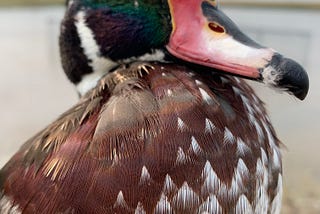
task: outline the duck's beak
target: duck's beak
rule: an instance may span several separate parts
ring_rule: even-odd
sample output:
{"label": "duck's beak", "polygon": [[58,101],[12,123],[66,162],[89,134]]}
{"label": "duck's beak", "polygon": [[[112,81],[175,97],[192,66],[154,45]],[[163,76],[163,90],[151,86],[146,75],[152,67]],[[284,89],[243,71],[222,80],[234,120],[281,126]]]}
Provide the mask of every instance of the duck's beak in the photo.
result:
{"label": "duck's beak", "polygon": [[215,1],[203,0],[168,0],[170,8],[173,30],[167,48],[170,53],[176,57],[189,62],[202,65],[249,78],[264,82],[274,87],[279,88],[293,94],[298,98],[302,100],[305,98],[308,92],[309,84],[308,76],[304,69],[296,62],[283,56],[272,49],[261,46],[242,33],[234,23],[221,11],[217,7]]}

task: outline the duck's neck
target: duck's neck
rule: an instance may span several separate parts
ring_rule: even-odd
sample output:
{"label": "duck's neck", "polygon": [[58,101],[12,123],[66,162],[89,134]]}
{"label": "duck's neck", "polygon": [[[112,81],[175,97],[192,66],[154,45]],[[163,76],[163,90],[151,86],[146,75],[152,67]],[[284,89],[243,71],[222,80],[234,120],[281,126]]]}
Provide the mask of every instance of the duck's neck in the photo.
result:
{"label": "duck's neck", "polygon": [[[126,55],[125,57],[113,57],[102,52],[105,50],[100,48],[104,46],[102,41],[98,45],[97,37],[93,31],[88,25],[86,19],[86,15],[84,11],[80,11],[77,15],[75,24],[78,35],[80,40],[80,44],[83,50],[84,54],[88,60],[89,65],[92,69],[92,72],[87,74],[82,75],[81,79],[76,85],[78,91],[80,95],[83,95],[91,89],[96,86],[98,80],[115,68],[122,64],[128,64],[135,61],[164,61],[165,55],[163,49],[155,49],[151,48],[148,52],[144,53],[140,53],[138,52]],[[127,46],[128,52],[130,52],[130,46]],[[115,46],[117,47],[121,48],[121,44]],[[126,54],[122,54],[123,56]]]}
{"label": "duck's neck", "polygon": [[[154,8],[147,5],[144,0],[135,5],[133,0],[126,4],[112,3],[112,1],[104,2],[91,0],[80,3],[70,3],[64,20],[62,25],[60,41],[62,61],[63,67],[69,79],[76,85],[79,92],[82,95],[95,86],[98,80],[103,76],[121,64],[136,61],[163,61],[165,55],[163,49],[170,35],[171,29],[167,5],[159,6]],[[98,5],[103,4],[103,7]]]}
{"label": "duck's neck", "polygon": [[[96,60],[96,66],[94,70],[90,73],[83,75],[81,79],[76,85],[77,90],[78,92],[81,96],[85,94],[90,90],[96,86],[98,81],[104,76],[109,73],[114,69],[121,65],[125,64],[129,64],[136,61],[153,62],[157,61],[160,62],[165,62],[165,55],[162,49],[155,49],[148,53],[147,53],[141,56],[135,57],[131,57],[126,59],[115,61],[113,61],[107,58],[101,57],[97,62]],[[92,63],[95,63],[93,60]]]}

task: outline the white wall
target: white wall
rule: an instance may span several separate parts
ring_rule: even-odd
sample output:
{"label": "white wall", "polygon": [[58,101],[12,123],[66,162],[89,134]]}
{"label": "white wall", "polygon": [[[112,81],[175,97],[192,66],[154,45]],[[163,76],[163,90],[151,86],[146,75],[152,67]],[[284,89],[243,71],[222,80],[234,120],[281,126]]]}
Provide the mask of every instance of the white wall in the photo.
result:
{"label": "white wall", "polygon": [[74,89],[65,77],[60,65],[57,45],[58,41],[59,23],[63,13],[62,8],[39,8],[17,9],[2,9],[0,11],[0,167],[4,164],[20,146],[24,142],[33,135],[42,129],[59,115],[73,105],[77,99]]}

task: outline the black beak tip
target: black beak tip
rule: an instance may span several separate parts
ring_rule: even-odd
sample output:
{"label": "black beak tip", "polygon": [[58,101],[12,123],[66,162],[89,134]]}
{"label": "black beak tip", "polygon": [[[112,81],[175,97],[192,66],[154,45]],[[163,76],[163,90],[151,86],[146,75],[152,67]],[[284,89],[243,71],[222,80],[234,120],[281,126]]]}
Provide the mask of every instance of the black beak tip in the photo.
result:
{"label": "black beak tip", "polygon": [[289,91],[288,92],[293,94],[296,97],[301,100],[305,99],[308,93],[309,89],[309,80],[307,72],[306,72],[302,66],[293,60],[287,58],[283,58],[279,66],[279,69],[283,71],[282,76],[278,83],[280,87],[284,88]]}

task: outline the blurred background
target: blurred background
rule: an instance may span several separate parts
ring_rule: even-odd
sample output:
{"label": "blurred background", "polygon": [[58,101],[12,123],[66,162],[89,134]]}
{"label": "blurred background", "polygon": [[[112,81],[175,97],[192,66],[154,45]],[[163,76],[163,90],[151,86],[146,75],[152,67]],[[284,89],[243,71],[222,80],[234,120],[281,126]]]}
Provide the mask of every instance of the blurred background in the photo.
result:
{"label": "blurred background", "polygon": [[[308,70],[310,81],[310,93],[306,100],[302,102],[287,95],[278,93],[260,84],[252,83],[262,99],[266,104],[270,115],[279,137],[288,148],[283,149],[284,165],[284,198],[283,213],[301,213],[320,214],[320,208],[320,82],[320,22],[320,0],[253,0],[249,1],[241,0],[222,0],[222,9],[239,25],[242,30],[258,41],[266,46],[272,47],[285,55],[298,61]],[[59,24],[64,12],[63,0],[0,0],[0,122],[0,168],[26,140],[43,128],[77,101],[77,94],[64,75],[59,61],[58,44]]]}

